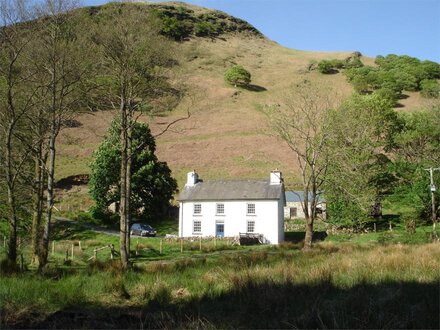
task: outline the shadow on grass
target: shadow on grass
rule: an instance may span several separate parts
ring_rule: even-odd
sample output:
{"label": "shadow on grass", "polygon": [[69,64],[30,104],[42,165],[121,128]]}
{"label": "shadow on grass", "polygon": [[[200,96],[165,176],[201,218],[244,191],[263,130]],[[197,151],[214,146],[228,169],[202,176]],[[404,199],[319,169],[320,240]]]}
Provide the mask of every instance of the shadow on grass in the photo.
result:
{"label": "shadow on grass", "polygon": [[[305,232],[300,232],[294,231],[296,232],[285,232],[285,241],[295,243],[300,243],[304,241],[305,236]],[[313,234],[313,242],[324,241],[328,235],[325,231],[315,231]]]}
{"label": "shadow on grass", "polygon": [[241,86],[242,88],[250,91],[259,92],[267,91],[267,89],[265,87],[257,85],[249,84],[250,85],[245,85]]}
{"label": "shadow on grass", "polygon": [[347,289],[333,286],[331,279],[315,284],[279,284],[272,282],[259,283],[251,278],[238,278],[231,283],[231,291],[224,293],[215,293],[198,299],[172,298],[170,293],[162,293],[147,304],[133,307],[88,306],[84,305],[73,306],[54,313],[38,322],[30,323],[32,318],[25,318],[22,323],[10,324],[2,323],[4,327],[39,328],[161,328],[278,328],[340,328],[355,329],[411,328],[438,329],[440,325],[438,316],[440,291],[438,283],[394,282],[386,282],[373,285],[362,283]]}

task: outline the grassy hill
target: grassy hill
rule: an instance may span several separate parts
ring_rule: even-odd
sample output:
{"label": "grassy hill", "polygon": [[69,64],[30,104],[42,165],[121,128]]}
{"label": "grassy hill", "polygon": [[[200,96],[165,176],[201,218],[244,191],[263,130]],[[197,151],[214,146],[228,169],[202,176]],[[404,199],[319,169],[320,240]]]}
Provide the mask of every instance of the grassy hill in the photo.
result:
{"label": "grassy hill", "polygon": [[[159,159],[168,163],[181,188],[184,184],[185,173],[195,168],[203,179],[265,178],[271,169],[277,168],[283,170],[288,188],[296,185],[297,167],[293,156],[285,144],[270,134],[267,128],[265,117],[260,111],[263,106],[277,104],[292,85],[306,79],[332,91],[338,98],[350,95],[354,91],[343,74],[324,75],[315,70],[308,70],[310,63],[330,58],[345,59],[350,53],[339,53],[311,52],[288,49],[264,37],[254,28],[245,22],[220,12],[179,3],[160,4],[111,4],[106,6],[138,6],[143,10],[154,10],[164,13],[163,17],[178,17],[189,26],[187,35],[176,41],[180,58],[179,65],[174,71],[176,81],[185,82],[189,95],[170,115],[153,118],[141,118],[142,121],[149,122],[153,132],[158,132],[168,123],[184,115],[189,107],[192,118],[181,123],[157,140],[157,152]],[[88,166],[93,152],[101,141],[115,113],[110,109],[106,111],[81,114],[78,118],[79,126],[65,129],[61,132],[57,168],[57,180],[71,175],[86,174],[90,171]],[[235,64],[243,65],[252,75],[252,85],[249,89],[235,88],[225,83],[223,76],[226,69]],[[78,186],[61,194],[67,207],[87,209],[90,204],[86,186]],[[417,93],[406,93],[408,97],[400,101],[401,106],[397,111],[405,111],[422,107],[428,102]],[[204,36],[196,36],[195,27],[202,22],[208,22],[216,28]],[[93,13],[105,7],[81,8],[82,12]],[[374,59],[362,57],[364,64],[374,65]]]}

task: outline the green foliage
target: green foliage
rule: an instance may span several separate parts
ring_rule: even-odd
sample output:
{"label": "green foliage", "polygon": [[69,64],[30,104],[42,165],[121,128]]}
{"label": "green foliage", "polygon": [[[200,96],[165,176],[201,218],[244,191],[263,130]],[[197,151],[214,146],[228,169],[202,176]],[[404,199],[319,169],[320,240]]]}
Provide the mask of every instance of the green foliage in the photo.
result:
{"label": "green foliage", "polygon": [[[155,152],[156,147],[154,139],[148,127],[144,124],[136,123],[133,128],[133,138],[132,147],[134,154],[132,161],[131,173],[132,177],[131,182],[132,191],[131,202],[132,212],[149,218],[161,215],[167,206],[177,188],[177,183],[171,176],[171,171],[165,162],[158,161]],[[91,165],[90,194],[96,202],[96,208],[95,213],[102,212],[105,214],[107,209],[110,204],[119,202],[120,196],[120,189],[119,185],[120,175],[120,130],[118,122],[113,122],[109,130],[108,134],[94,154],[94,159]]]}
{"label": "green foliage", "polygon": [[187,37],[191,34],[192,30],[191,26],[180,20],[175,17],[163,17],[162,19],[162,23],[163,25],[161,31],[162,34],[169,37],[174,39],[174,40],[178,41],[182,40]]}
{"label": "green foliage", "polygon": [[224,77],[226,82],[235,86],[240,85],[244,86],[248,85],[251,81],[251,76],[250,72],[240,65],[234,65],[234,66],[228,69],[225,73]]}
{"label": "green foliage", "polygon": [[244,32],[249,32],[256,35],[261,35],[259,31],[245,21],[232,17],[220,11],[212,11],[196,15],[193,10],[184,6],[164,5],[150,5],[153,9],[155,16],[162,20],[162,26],[161,33],[166,36],[175,40],[180,41],[192,37],[190,36],[210,37],[234,31]]}
{"label": "green foliage", "polygon": [[440,98],[440,85],[437,80],[430,79],[426,79],[421,81],[420,85],[421,91],[421,95],[426,98]]}
{"label": "green foliage", "polygon": [[389,169],[391,161],[385,152],[394,146],[394,135],[400,128],[401,124],[397,114],[393,111],[391,102],[377,95],[353,95],[337,109],[330,111],[327,119],[328,125],[327,131],[329,135],[328,150],[330,161],[328,167],[324,190],[328,207],[329,220],[336,225],[360,228],[364,226],[368,219],[372,210],[372,206],[379,202],[382,196],[388,194],[396,183],[396,179]]}
{"label": "green foliage", "polygon": [[212,36],[216,35],[221,31],[219,27],[213,23],[212,23],[208,21],[200,21],[202,22],[197,22],[194,26],[194,32],[196,36]]}
{"label": "green foliage", "polygon": [[319,72],[323,73],[324,74],[329,74],[335,72],[333,62],[329,60],[323,60],[319,62],[317,67]]}
{"label": "green foliage", "polygon": [[359,93],[369,93],[377,90],[381,90],[378,94],[396,102],[401,95],[403,91],[421,91],[422,96],[427,97],[437,97],[440,89],[436,80],[440,78],[440,65],[431,61],[421,61],[415,58],[404,55],[400,56],[390,54],[386,57],[380,56],[377,57],[375,62],[379,67],[375,68],[367,66],[362,67],[356,60],[353,65],[346,65],[345,74],[348,80],[352,83],[355,90]]}
{"label": "green foliage", "polygon": [[[401,114],[402,119],[405,124],[402,130],[396,134],[394,139],[395,143],[394,151],[396,159],[395,158],[393,171],[399,179],[399,185],[394,192],[394,196],[390,196],[390,200],[396,205],[410,205],[413,209],[417,217],[427,220],[430,218],[431,208],[431,196],[429,188],[429,176],[425,169],[440,163],[440,108],[437,107],[426,110]],[[440,178],[439,173],[435,172],[435,182],[440,183]],[[435,196],[440,197],[438,190]]]}

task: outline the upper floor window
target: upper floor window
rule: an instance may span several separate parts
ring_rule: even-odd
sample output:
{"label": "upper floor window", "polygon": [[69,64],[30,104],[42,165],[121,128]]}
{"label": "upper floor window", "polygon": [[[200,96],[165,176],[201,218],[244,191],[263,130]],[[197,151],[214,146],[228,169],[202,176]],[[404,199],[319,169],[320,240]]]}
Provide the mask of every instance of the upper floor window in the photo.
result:
{"label": "upper floor window", "polygon": [[256,211],[255,210],[255,203],[248,203],[247,206],[247,214],[250,215],[255,215]]}
{"label": "upper floor window", "polygon": [[219,215],[224,215],[224,205],[223,203],[219,203],[217,204],[216,205],[216,214]]}
{"label": "upper floor window", "polygon": [[194,207],[193,210],[193,214],[196,215],[201,215],[202,209],[202,205],[200,204],[194,204],[193,207]]}

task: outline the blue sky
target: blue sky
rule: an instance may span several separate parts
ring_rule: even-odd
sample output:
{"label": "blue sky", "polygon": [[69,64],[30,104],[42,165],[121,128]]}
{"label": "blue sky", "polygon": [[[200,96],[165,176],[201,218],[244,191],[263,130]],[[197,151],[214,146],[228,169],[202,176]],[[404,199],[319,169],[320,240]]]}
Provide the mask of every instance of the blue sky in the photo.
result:
{"label": "blue sky", "polygon": [[[234,16],[244,19],[253,25],[269,38],[286,47],[303,50],[328,51],[359,51],[363,54],[369,56],[386,55],[391,53],[400,55],[405,54],[419,58],[440,62],[440,0],[189,0],[185,2],[210,8],[222,10]],[[106,2],[102,0],[83,0],[84,5],[99,4]]]}

